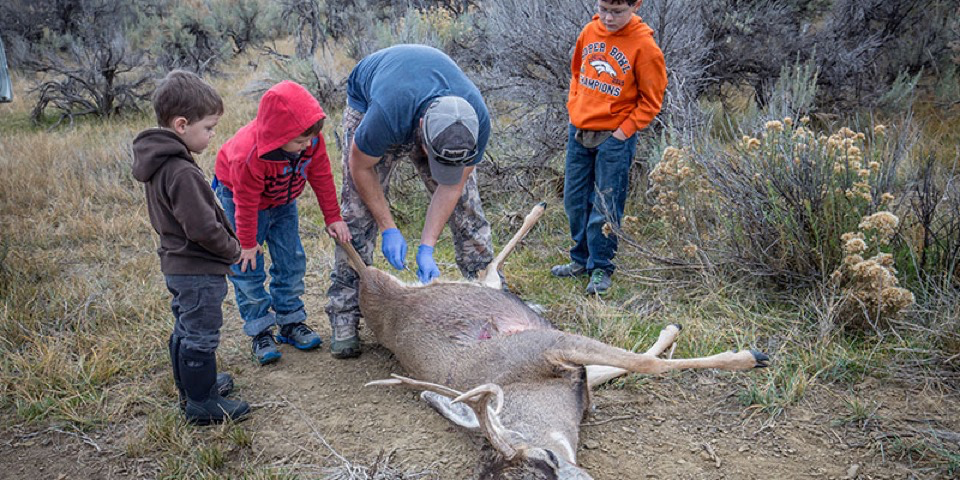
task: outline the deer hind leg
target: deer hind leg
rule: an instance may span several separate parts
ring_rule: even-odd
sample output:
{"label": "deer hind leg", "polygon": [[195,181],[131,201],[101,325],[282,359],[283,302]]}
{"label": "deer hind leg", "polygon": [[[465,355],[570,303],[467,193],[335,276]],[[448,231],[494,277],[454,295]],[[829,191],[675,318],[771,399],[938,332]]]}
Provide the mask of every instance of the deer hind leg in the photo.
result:
{"label": "deer hind leg", "polygon": [[[626,369],[605,365],[586,365],[587,383],[591,389],[630,372]],[[676,345],[676,340],[683,327],[678,324],[670,324],[661,330],[658,339],[645,353],[656,357],[662,354],[667,348],[671,348],[667,358],[671,358]]]}
{"label": "deer hind leg", "polygon": [[658,374],[673,370],[700,368],[707,368],[736,371],[762,367],[767,367],[769,360],[768,356],[756,350],[737,352],[726,352],[706,357],[685,359],[663,359],[651,354],[637,354],[584,337],[575,335],[568,335],[552,349],[545,352],[547,359],[560,365],[568,364],[593,366],[597,365],[615,367],[636,373]]}

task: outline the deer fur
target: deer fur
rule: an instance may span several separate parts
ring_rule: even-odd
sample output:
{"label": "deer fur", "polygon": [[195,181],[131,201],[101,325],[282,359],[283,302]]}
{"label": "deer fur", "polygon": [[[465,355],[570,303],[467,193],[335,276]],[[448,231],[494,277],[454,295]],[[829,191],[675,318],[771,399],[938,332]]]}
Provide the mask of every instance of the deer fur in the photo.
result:
{"label": "deer fur", "polygon": [[365,264],[352,245],[340,244],[360,279],[359,304],[365,323],[380,343],[394,354],[408,375],[369,383],[373,385],[399,385],[423,391],[422,398],[453,423],[484,435],[497,453],[478,468],[479,479],[533,479],[537,478],[588,479],[592,477],[576,465],[579,425],[590,404],[590,388],[627,372],[656,373],[689,368],[744,370],[765,366],[769,358],[756,351],[728,352],[704,358],[686,359],[665,359],[658,356],[675,342],[680,326],[666,326],[655,345],[643,354],[633,353],[580,335],[559,331],[512,293],[501,291],[498,271],[503,260],[544,211],[541,203],[528,215],[522,228],[476,283],[435,281],[427,285],[407,285],[385,272]]}

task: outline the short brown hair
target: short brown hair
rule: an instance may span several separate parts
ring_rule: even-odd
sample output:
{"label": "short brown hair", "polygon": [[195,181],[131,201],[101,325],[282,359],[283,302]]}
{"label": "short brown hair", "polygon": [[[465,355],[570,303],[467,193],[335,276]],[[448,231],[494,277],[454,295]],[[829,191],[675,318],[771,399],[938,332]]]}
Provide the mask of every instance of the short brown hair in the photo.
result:
{"label": "short brown hair", "polygon": [[185,117],[189,123],[198,121],[209,115],[222,115],[224,111],[223,101],[214,88],[208,83],[194,73],[183,70],[172,70],[160,82],[153,96],[153,104],[159,126],[169,127],[175,117]]}
{"label": "short brown hair", "polygon": [[313,125],[302,133],[299,137],[312,137],[316,135],[321,131],[324,124],[324,119],[322,118]]}

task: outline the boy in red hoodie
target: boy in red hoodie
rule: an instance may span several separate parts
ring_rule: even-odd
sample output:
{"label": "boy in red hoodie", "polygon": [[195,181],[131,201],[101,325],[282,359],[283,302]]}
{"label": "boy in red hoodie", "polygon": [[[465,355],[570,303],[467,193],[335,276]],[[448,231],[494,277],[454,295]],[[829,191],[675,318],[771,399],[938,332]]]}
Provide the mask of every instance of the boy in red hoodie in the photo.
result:
{"label": "boy in red hoodie", "polygon": [[619,226],[629,186],[629,171],[636,148],[636,132],[647,127],[660,110],[667,81],[663,55],[653,38],[653,30],[635,15],[643,0],[598,0],[597,13],[580,33],[573,55],[571,84],[567,103],[570,121],[565,170],[564,205],[575,245],[570,251],[570,262],[552,267],[551,274],[560,277],[591,276],[586,289],[587,294],[604,294],[610,287],[615,265],[611,262],[618,248],[616,235],[603,235],[603,225],[608,222]]}
{"label": "boy in red hoodie", "polygon": [[[297,200],[308,181],[315,193],[324,216],[327,234],[347,243],[352,238],[341,216],[329,160],[321,131],[325,114],[316,99],[301,85],[286,80],[271,88],[261,97],[256,118],[241,129],[221,147],[216,160],[214,188],[239,238],[241,249],[240,259],[232,268],[237,305],[244,323],[244,332],[251,337],[253,353],[260,366],[279,360],[281,356],[273,337],[273,325],[279,325],[277,341],[290,344],[301,350],[313,350],[323,342],[305,323],[307,317],[301,297],[305,289],[306,256],[300,239]],[[269,293],[265,287],[266,276],[262,247],[265,241],[271,258]]]}

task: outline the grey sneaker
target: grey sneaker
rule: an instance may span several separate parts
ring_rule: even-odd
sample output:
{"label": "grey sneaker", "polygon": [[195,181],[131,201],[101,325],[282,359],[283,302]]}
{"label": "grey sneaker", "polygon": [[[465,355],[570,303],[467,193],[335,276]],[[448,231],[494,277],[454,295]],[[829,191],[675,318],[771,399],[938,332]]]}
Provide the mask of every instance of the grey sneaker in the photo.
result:
{"label": "grey sneaker", "polygon": [[267,330],[252,338],[252,350],[255,358],[260,365],[264,365],[272,363],[280,359],[281,355],[278,349],[271,331]]}
{"label": "grey sneaker", "polygon": [[279,335],[275,339],[280,343],[286,343],[292,345],[298,349],[303,350],[311,350],[320,346],[322,342],[320,336],[303,323],[294,323],[296,324],[283,325],[280,329]]}
{"label": "grey sneaker", "polygon": [[586,293],[591,294],[602,295],[606,293],[612,285],[611,275],[602,269],[595,269],[591,274],[590,280],[586,288]]}
{"label": "grey sneaker", "polygon": [[556,277],[568,277],[585,276],[588,272],[584,266],[573,262],[572,262],[561,265],[556,265],[551,268],[551,274]]}
{"label": "grey sneaker", "polygon": [[332,333],[330,341],[330,346],[331,356],[338,359],[356,358],[360,356],[361,352],[357,325],[351,322],[350,323],[332,324]]}

